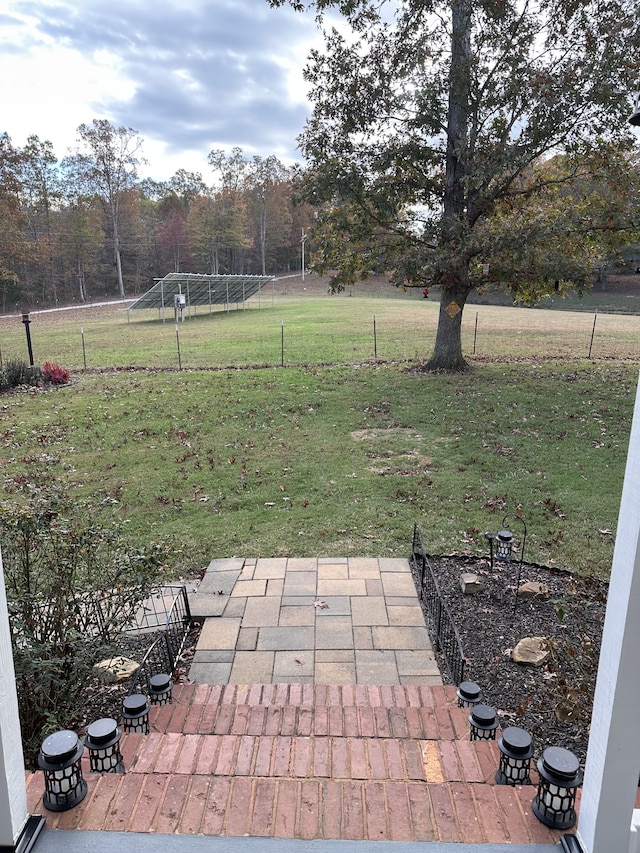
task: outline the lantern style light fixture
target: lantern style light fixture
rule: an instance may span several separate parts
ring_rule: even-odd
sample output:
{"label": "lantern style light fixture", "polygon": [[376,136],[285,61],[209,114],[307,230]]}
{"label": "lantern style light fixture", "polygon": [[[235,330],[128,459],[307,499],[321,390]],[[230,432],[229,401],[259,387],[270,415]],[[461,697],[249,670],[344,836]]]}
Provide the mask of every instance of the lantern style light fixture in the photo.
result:
{"label": "lantern style light fixture", "polygon": [[485,533],[485,538],[489,544],[490,558],[490,567],[492,571],[494,567],[494,561],[509,565],[513,559],[514,536],[511,530],[507,528],[507,519],[512,518],[519,522],[523,528],[517,577],[515,589],[516,589],[514,608],[514,612],[517,605],[518,591],[520,584],[521,575],[527,532],[527,527],[523,518],[519,515],[505,515],[502,521],[502,529],[495,535],[489,532]]}
{"label": "lantern style light fixture", "polygon": [[500,752],[499,768],[495,775],[495,782],[500,785],[527,785],[531,784],[529,775],[531,758],[533,754],[533,744],[531,735],[523,729],[518,727],[509,727],[503,731],[502,737],[497,741]]}
{"label": "lantern style light fixture", "polygon": [[169,675],[162,673],[151,677],[149,684],[149,696],[151,704],[161,706],[172,702],[172,689],[173,685]]}
{"label": "lantern style light fixture", "polygon": [[39,767],[44,771],[45,790],[43,797],[43,806],[51,811],[65,811],[75,806],[82,801],[87,792],[87,784],[82,775],[81,758],[84,748],[75,731],[63,730],[52,734],[43,741],[38,758]]}
{"label": "lantern style light fixture", "polygon": [[133,694],[124,698],[121,714],[125,733],[136,733],[149,734],[149,714],[150,706],[145,695],[141,694]]}
{"label": "lantern style light fixture", "polygon": [[575,802],[577,790],[582,783],[583,778],[578,759],[570,750],[559,747],[546,748],[537,763],[539,781],[536,795],[532,802],[532,809],[537,818],[546,826],[556,829],[568,829],[574,826],[576,819]]}
{"label": "lantern style light fixture", "polygon": [[119,747],[119,743],[122,731],[118,728],[116,720],[109,718],[102,718],[89,725],[86,732],[85,745],[89,753],[91,771],[101,773],[124,773],[124,766]]}
{"label": "lantern style light fixture", "polygon": [[470,729],[470,741],[483,740],[495,740],[498,726],[498,722],[496,710],[484,704],[477,704],[472,707],[469,717]]}
{"label": "lantern style light fixture", "polygon": [[458,707],[472,707],[482,702],[482,695],[480,687],[474,682],[466,681],[459,684],[457,692]]}

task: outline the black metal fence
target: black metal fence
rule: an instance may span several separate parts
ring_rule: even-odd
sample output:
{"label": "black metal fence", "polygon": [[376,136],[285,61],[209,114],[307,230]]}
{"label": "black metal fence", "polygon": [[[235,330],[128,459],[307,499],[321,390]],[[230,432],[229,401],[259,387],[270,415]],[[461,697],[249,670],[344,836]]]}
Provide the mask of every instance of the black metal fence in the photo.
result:
{"label": "black metal fence", "polygon": [[136,625],[130,632],[134,634],[153,633],[155,638],[146,651],[138,668],[132,677],[129,687],[129,694],[148,691],[150,679],[154,675],[161,673],[173,674],[178,659],[183,650],[192,623],[186,587],[181,586],[166,586],[158,589],[146,600],[137,616]]}
{"label": "black metal fence", "polygon": [[420,528],[415,524],[410,561],[414,572],[419,580],[419,597],[429,616],[428,625],[436,652],[441,654],[448,674],[454,684],[458,686],[464,679],[465,657],[461,640],[449,608],[442,597],[437,579],[427,557]]}

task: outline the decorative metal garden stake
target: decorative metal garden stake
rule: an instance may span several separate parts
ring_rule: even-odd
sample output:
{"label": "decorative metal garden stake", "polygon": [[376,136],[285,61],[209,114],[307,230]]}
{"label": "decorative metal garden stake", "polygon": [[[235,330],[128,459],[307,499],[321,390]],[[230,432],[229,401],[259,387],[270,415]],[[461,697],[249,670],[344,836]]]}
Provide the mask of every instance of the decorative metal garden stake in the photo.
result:
{"label": "decorative metal garden stake", "polygon": [[75,731],[63,730],[52,734],[42,743],[38,759],[39,767],[44,771],[45,791],[43,797],[43,805],[50,811],[62,811],[70,809],[82,801],[87,792],[87,784],[82,775],[81,758],[84,748]]}
{"label": "decorative metal garden stake", "polygon": [[511,727],[504,730],[502,736],[498,742],[500,753],[499,768],[495,775],[496,783],[500,785],[526,785],[531,784],[529,774],[531,760],[533,753],[533,745],[531,735],[520,727]]}
{"label": "decorative metal garden stake", "polygon": [[559,747],[546,748],[537,763],[539,778],[537,793],[532,803],[532,809],[537,818],[545,825],[555,829],[568,829],[574,826],[576,821],[575,802],[577,790],[582,783],[583,776],[576,756],[569,750]]}
{"label": "decorative metal garden stake", "polygon": [[470,728],[470,740],[495,740],[498,726],[498,722],[496,710],[484,704],[476,704],[472,709],[469,718]]}
{"label": "decorative metal garden stake", "polygon": [[109,718],[101,718],[88,726],[85,742],[89,755],[91,772],[108,773],[124,773],[124,766],[122,756],[119,749],[119,743],[121,736],[121,732],[117,725],[116,720]]}
{"label": "decorative metal garden stake", "polygon": [[172,702],[172,689],[173,685],[169,675],[162,673],[151,677],[149,684],[149,696],[151,704],[161,706]]}
{"label": "decorative metal garden stake", "polygon": [[134,694],[124,698],[122,709],[122,718],[124,731],[127,733],[136,733],[149,734],[149,714],[150,706],[145,695],[141,694]]}
{"label": "decorative metal garden stake", "polygon": [[458,702],[458,707],[472,707],[478,704],[482,701],[482,695],[480,687],[474,682],[466,681],[459,684],[457,692]]}

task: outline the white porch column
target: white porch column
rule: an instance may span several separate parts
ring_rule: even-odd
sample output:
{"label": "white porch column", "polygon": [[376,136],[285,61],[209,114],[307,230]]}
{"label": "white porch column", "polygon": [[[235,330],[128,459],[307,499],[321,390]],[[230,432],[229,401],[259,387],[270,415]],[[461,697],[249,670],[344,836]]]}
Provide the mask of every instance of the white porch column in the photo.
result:
{"label": "white porch column", "polygon": [[583,789],[576,835],[586,853],[628,853],[630,838],[630,830],[640,771],[640,385],[636,397],[618,524],[595,694]]}
{"label": "white porch column", "polygon": [[13,848],[28,820],[25,774],[15,679],[1,551],[0,554],[0,848]]}

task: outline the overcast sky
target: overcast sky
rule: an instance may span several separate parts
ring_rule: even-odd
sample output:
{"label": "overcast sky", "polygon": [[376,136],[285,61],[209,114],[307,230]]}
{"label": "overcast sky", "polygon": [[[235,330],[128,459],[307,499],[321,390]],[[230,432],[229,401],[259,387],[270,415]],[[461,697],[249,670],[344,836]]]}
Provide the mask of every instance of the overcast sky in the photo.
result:
{"label": "overcast sky", "polygon": [[209,150],[239,146],[249,155],[275,155],[288,164],[302,159],[295,142],[310,111],[302,71],[311,46],[319,42],[313,14],[296,14],[289,8],[271,9],[265,0],[0,0],[0,132],[7,132],[16,146],[23,146],[30,134],[51,142],[59,159],[75,146],[77,127],[98,117],[137,130],[144,140],[144,154],[149,162],[140,172],[161,181],[170,177],[180,168],[201,172],[208,183],[212,176],[206,161]]}

